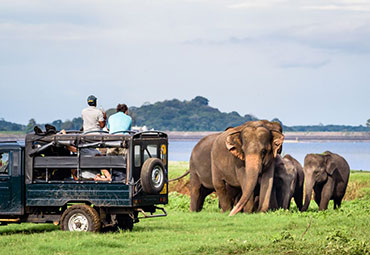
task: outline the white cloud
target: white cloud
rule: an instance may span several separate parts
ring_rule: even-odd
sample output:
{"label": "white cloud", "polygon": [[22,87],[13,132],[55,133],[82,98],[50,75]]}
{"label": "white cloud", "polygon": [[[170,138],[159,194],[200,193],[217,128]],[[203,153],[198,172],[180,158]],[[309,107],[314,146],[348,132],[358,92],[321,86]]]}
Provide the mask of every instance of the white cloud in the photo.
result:
{"label": "white cloud", "polygon": [[267,8],[272,7],[275,5],[276,5],[280,4],[288,1],[284,0],[248,0],[250,1],[245,1],[229,5],[228,4],[228,8],[235,9],[242,9],[261,8]]}
{"label": "white cloud", "polygon": [[370,10],[370,5],[324,5],[318,6],[313,5],[311,6],[306,6],[302,7],[303,9],[314,10],[333,11],[352,11],[369,12]]}
{"label": "white cloud", "polygon": [[311,1],[311,3],[306,4],[308,3],[303,4],[302,8],[304,9],[311,10],[334,11],[346,11],[365,12],[369,12],[370,10],[370,2],[366,0],[335,0],[323,1],[319,1],[315,0],[317,1]]}

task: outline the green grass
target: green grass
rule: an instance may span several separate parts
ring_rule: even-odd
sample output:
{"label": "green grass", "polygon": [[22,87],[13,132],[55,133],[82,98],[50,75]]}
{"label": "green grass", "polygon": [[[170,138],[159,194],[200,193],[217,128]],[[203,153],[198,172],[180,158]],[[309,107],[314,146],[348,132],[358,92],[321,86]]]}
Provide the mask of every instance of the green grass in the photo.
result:
{"label": "green grass", "polygon": [[[228,216],[219,212],[217,200],[211,196],[207,198],[204,210],[199,213],[189,213],[189,197],[172,192],[169,196],[170,203],[166,207],[169,216],[161,218],[144,219],[135,225],[132,232],[88,233],[73,233],[60,231],[56,226],[49,224],[28,224],[0,226],[0,254],[151,254],[300,254],[370,254],[370,248],[370,201],[368,195],[351,201],[344,201],[341,209],[318,212],[315,202],[311,203],[309,211],[304,213],[298,212],[295,206],[289,211],[280,210],[275,212],[251,214],[239,214],[233,217]],[[186,171],[187,167],[187,162],[177,163],[170,162],[170,176],[175,177]],[[369,173],[352,173],[351,182],[367,183]],[[361,189],[370,188],[366,186]]]}
{"label": "green grass", "polygon": [[[168,176],[169,174],[169,179],[172,179],[176,177],[180,176],[184,173],[189,169],[189,163],[184,161],[170,161],[169,164],[169,171]],[[189,175],[185,178],[188,179],[189,179]]]}
{"label": "green grass", "polygon": [[8,135],[22,135],[27,134],[23,131],[0,131],[0,136],[1,134]]}

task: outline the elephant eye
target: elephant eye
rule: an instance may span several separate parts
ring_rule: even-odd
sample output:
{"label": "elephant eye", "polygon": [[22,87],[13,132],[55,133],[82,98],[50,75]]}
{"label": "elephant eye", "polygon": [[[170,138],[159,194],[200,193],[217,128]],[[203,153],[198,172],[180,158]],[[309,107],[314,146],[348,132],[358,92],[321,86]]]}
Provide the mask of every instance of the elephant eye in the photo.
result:
{"label": "elephant eye", "polygon": [[266,154],[267,152],[267,150],[266,149],[262,149],[261,154],[263,158]]}

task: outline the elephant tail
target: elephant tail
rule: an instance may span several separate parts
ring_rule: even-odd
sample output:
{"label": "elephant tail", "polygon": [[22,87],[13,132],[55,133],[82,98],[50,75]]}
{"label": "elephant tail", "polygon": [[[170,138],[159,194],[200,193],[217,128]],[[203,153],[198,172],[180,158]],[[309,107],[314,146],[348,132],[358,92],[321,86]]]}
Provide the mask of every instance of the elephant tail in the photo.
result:
{"label": "elephant tail", "polygon": [[176,181],[186,176],[190,173],[190,170],[187,170],[184,174],[180,176],[173,179],[168,180],[168,182],[171,182]]}

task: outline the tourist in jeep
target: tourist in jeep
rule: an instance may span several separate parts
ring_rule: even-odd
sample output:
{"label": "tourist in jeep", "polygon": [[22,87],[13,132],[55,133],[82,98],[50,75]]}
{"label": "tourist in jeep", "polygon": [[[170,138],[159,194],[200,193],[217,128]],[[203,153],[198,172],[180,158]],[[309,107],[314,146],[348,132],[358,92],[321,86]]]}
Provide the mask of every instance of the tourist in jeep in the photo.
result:
{"label": "tourist in jeep", "polygon": [[83,131],[85,132],[94,131],[99,131],[103,128],[104,128],[106,121],[106,113],[101,111],[96,108],[97,104],[97,99],[94,95],[90,95],[87,99],[88,107],[82,110],[83,127]]}
{"label": "tourist in jeep", "polygon": [[116,113],[112,115],[108,118],[107,127],[108,130],[110,134],[115,133],[122,131],[123,132],[124,131],[131,130],[132,120],[132,119],[128,114],[128,108],[126,104],[118,104],[116,108]]}

